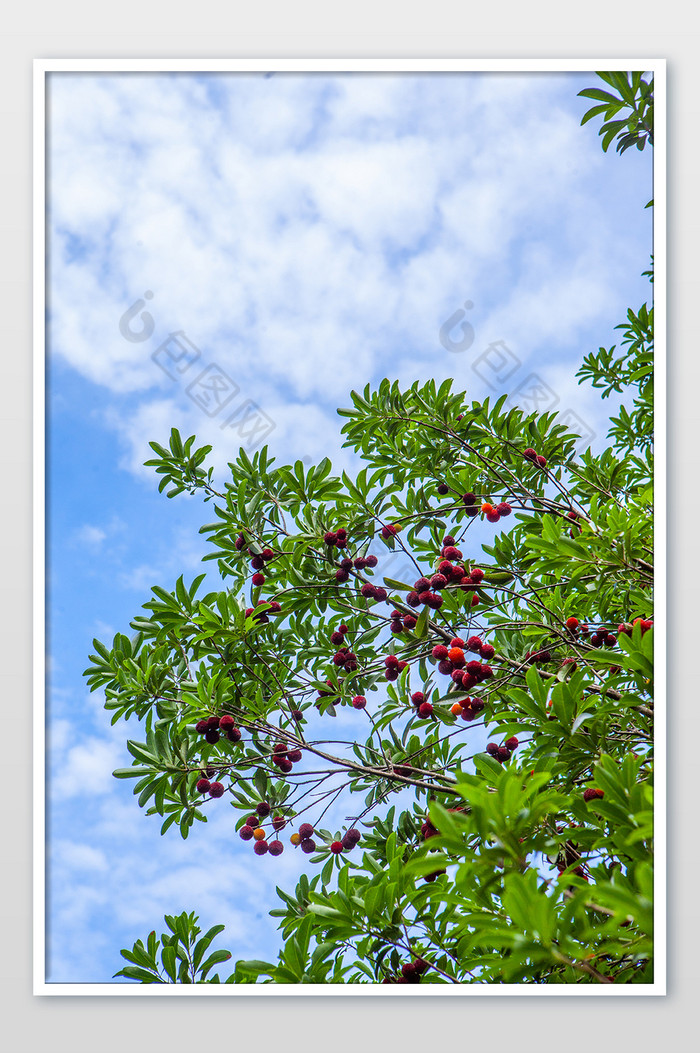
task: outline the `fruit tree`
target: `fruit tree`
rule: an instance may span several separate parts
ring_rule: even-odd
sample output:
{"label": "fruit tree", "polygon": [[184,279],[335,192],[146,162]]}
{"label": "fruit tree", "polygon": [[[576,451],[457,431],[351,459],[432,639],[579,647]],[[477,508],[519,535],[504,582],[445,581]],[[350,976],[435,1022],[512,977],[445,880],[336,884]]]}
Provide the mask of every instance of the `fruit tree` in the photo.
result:
{"label": "fruit tree", "polygon": [[[114,721],[136,717],[144,734],[127,745],[134,763],[114,775],[134,781],[138,805],[184,836],[213,809],[225,809],[252,858],[300,852],[299,884],[280,895],[281,950],[277,962],[237,961],[224,981],[213,969],[231,956],[225,950],[206,955],[220,925],[200,937],[195,914],[166,917],[168,931],[121,952],[129,963],[117,974],[146,983],[625,984],[653,981],[652,774],[653,770],[652,307],[628,310],[617,346],[586,355],[577,379],[623,398],[602,453],[576,452],[577,437],[553,413],[536,415],[454,391],[451,381],[402,387],[387,380],[356,393],[341,414],[343,436],[362,467],[336,476],[330,462],[276,466],[265,449],[249,457],[242,449],[222,483],[205,464],[210,450],[172,431],[168,447],[154,442],[152,464],[169,498],[187,491],[211,505],[214,521],[202,527],[220,576],[218,588],[206,590],[204,573],[170,591],[156,586],[128,636],[118,633],[110,647],[96,641],[87,676],[92,689],[102,688]],[[589,89],[605,119],[604,146],[617,134],[619,151],[651,140],[651,87],[637,74],[603,74],[613,92]]]}

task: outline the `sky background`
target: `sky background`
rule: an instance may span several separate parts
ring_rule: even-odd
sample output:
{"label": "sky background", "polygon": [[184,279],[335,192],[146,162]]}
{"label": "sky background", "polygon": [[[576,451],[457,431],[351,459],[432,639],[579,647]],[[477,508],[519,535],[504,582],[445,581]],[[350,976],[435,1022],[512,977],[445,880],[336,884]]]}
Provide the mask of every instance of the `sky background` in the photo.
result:
{"label": "sky background", "polygon": [[[211,459],[219,478],[242,444],[251,452],[266,442],[280,463],[331,456],[335,470],[355,464],[341,443],[337,406],[349,405],[349,391],[388,377],[402,384],[451,377],[471,400],[508,391],[523,408],[576,413],[595,450],[601,447],[612,405],[574,377],[584,354],[617,341],[614,326],[651,294],[645,271],[651,250],[651,152],[602,153],[595,120],[579,127],[589,103],[576,93],[595,82],[594,74],[51,74],[48,81],[47,513],[48,671],[47,840],[47,981],[107,983],[123,963],[118,950],[162,925],[162,914],[196,909],[203,928],[225,922],[223,942],[235,956],[274,959],[279,937],[267,911],[276,905],[275,885],[291,889],[308,861],[295,852],[257,858],[233,833],[234,815],[223,803],[182,842],[176,827],[161,839],[157,817],[145,818],[126,781],[113,779],[112,769],[131,764],[124,740],[142,737],[134,721],[111,728],[100,693],[89,694],[82,677],[95,636],[108,643],[127,628],[156,583],[169,590],[180,573],[191,581],[208,546],[198,532],[213,510],[184,495],[172,502],[157,493],[157,476],[143,466],[150,440],[165,442],[172,426],[214,447]],[[353,717],[340,710],[338,729],[351,733]]]}

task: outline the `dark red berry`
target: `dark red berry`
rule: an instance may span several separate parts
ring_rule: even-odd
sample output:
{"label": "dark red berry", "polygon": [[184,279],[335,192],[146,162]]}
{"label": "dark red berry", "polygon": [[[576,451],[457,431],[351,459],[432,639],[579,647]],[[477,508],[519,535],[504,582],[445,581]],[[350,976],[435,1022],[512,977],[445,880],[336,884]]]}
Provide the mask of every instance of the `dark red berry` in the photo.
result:
{"label": "dark red berry", "polygon": [[406,604],[414,608],[420,605],[420,600],[419,595],[416,591],[412,590],[407,594],[406,599]]}
{"label": "dark red berry", "polygon": [[453,546],[446,546],[442,551],[442,555],[445,559],[452,560],[458,560],[462,558],[462,552],[457,548]]}
{"label": "dark red berry", "polygon": [[447,579],[444,575],[437,573],[431,578],[430,583],[432,589],[440,589],[444,588],[448,584]]}
{"label": "dark red berry", "polygon": [[293,766],[292,762],[287,758],[281,758],[278,764],[279,769],[282,773],[287,774],[292,771]]}
{"label": "dark red berry", "polygon": [[218,782],[212,782],[209,789],[209,793],[212,798],[219,798],[225,793],[225,789],[222,783]]}
{"label": "dark red berry", "polygon": [[271,810],[270,804],[262,800],[256,807],[256,811],[259,817],[266,817],[270,814]]}
{"label": "dark red berry", "polygon": [[333,841],[331,844],[330,849],[332,853],[337,854],[342,853],[344,847],[341,841]]}
{"label": "dark red berry", "polygon": [[254,850],[255,854],[259,855],[263,855],[267,853],[269,849],[268,843],[264,840],[257,840],[254,846]]}
{"label": "dark red berry", "polygon": [[441,495],[446,495],[449,491],[449,487],[446,483],[442,483],[437,485],[437,492]]}
{"label": "dark red berry", "polygon": [[452,663],[449,660],[445,659],[439,662],[437,667],[439,672],[444,675],[448,675],[452,673],[453,669]]}
{"label": "dark red berry", "polygon": [[429,718],[433,713],[433,705],[429,702],[423,702],[418,708],[418,712],[420,717],[424,719]]}
{"label": "dark red berry", "polygon": [[245,825],[240,829],[239,834],[240,838],[247,841],[253,838],[253,829],[250,825]]}
{"label": "dark red berry", "polygon": [[289,762],[294,763],[298,763],[302,758],[302,752],[298,748],[287,753],[287,758]]}
{"label": "dark red berry", "polygon": [[334,545],[336,541],[336,532],[328,532],[324,533],[324,542],[329,545]]}
{"label": "dark red berry", "polygon": [[510,758],[511,751],[505,746],[497,746],[497,751],[494,755],[497,760],[502,764]]}
{"label": "dark red berry", "polygon": [[542,455],[537,455],[537,462],[540,467],[544,467],[546,466],[547,462],[546,458]]}
{"label": "dark red berry", "polygon": [[211,729],[206,732],[205,737],[207,742],[211,744],[215,744],[219,741],[220,737],[218,730]]}
{"label": "dark red berry", "polygon": [[244,547],[246,543],[243,535],[239,535],[236,539],[234,544],[237,551],[241,551]]}
{"label": "dark red berry", "polygon": [[348,572],[340,568],[335,571],[335,580],[340,583],[345,582],[349,580],[349,576]]}
{"label": "dark red berry", "polygon": [[341,528],[336,531],[336,537],[335,542],[336,546],[339,542],[345,542],[347,539],[347,531],[343,528]]}
{"label": "dark red berry", "polygon": [[308,854],[312,853],[316,848],[316,844],[311,838],[301,839],[300,846],[302,851]]}
{"label": "dark red berry", "polygon": [[277,856],[282,854],[284,850],[284,844],[279,840],[274,840],[269,843],[268,847],[269,849],[269,853],[274,856]]}
{"label": "dark red berry", "polygon": [[208,721],[205,719],[203,719],[198,721],[195,725],[195,730],[199,733],[204,734],[208,729]]}
{"label": "dark red berry", "polygon": [[405,630],[410,630],[414,629],[417,623],[417,619],[410,615],[405,615],[403,619],[403,626]]}
{"label": "dark red berry", "polygon": [[600,799],[604,797],[604,791],[600,789],[591,787],[585,789],[583,793],[583,800],[587,802],[596,799]]}
{"label": "dark red berry", "polygon": [[314,832],[314,829],[312,825],[308,823],[302,823],[299,828],[299,835],[302,840],[310,838]]}
{"label": "dark red berry", "polygon": [[253,586],[258,587],[262,586],[266,580],[264,575],[261,573],[257,573],[252,576],[251,581]]}
{"label": "dark red berry", "polygon": [[352,706],[358,710],[366,708],[366,697],[359,695],[353,698],[352,702]]}
{"label": "dark red berry", "polygon": [[440,660],[446,659],[449,653],[448,649],[445,645],[439,644],[434,646],[431,653],[433,658]]}
{"label": "dark red berry", "polygon": [[473,568],[471,571],[469,576],[472,583],[477,584],[481,582],[485,576],[484,571],[480,568]]}
{"label": "dark red berry", "polygon": [[501,502],[496,506],[496,510],[501,517],[504,517],[510,515],[512,511],[512,507],[506,502]]}
{"label": "dark red berry", "polygon": [[235,725],[235,721],[233,717],[227,714],[221,717],[220,720],[219,726],[221,730],[228,730]]}
{"label": "dark red berry", "polygon": [[462,496],[462,500],[465,506],[471,506],[477,503],[477,498],[475,493],[471,492],[467,492]]}
{"label": "dark red berry", "polygon": [[196,788],[199,793],[204,794],[209,792],[210,788],[210,783],[208,779],[202,777],[196,784]]}
{"label": "dark red berry", "polygon": [[251,560],[251,568],[254,570],[261,570],[264,566],[265,561],[261,555],[254,555]]}
{"label": "dark red berry", "polygon": [[489,742],[486,747],[486,752],[495,757],[499,748],[497,743],[493,742]]}
{"label": "dark red berry", "polygon": [[210,730],[218,729],[220,724],[220,718],[215,715],[211,715],[207,721],[207,725]]}
{"label": "dark red berry", "polygon": [[366,562],[368,567],[373,568],[377,567],[378,560],[375,555],[370,555],[366,557]]}
{"label": "dark red berry", "polygon": [[523,452],[523,456],[528,459],[533,461],[537,459],[537,455],[535,450],[531,448],[526,448]]}

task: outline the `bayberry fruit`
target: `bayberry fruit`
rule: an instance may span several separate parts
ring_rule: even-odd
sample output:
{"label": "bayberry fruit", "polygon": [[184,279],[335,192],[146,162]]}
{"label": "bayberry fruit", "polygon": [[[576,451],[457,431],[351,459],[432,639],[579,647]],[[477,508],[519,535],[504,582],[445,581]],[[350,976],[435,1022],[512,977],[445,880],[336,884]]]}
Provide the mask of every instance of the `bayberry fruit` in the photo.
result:
{"label": "bayberry fruit", "polygon": [[268,848],[271,855],[276,856],[281,855],[284,850],[283,843],[279,840],[274,840],[269,843]]}
{"label": "bayberry fruit", "polygon": [[331,852],[335,854],[339,854],[343,852],[343,847],[342,841],[336,841],[331,842],[330,848]]}
{"label": "bayberry fruit", "polygon": [[253,838],[253,830],[249,825],[245,825],[240,829],[239,834],[240,838],[247,841]]}
{"label": "bayberry fruit", "polygon": [[259,855],[263,855],[267,853],[269,848],[268,844],[265,840],[261,840],[256,842],[254,846],[254,850],[255,854]]}
{"label": "bayberry fruit", "polygon": [[204,794],[209,792],[210,788],[210,783],[208,779],[202,777],[196,784],[196,788],[198,793]]}
{"label": "bayberry fruit", "polygon": [[212,782],[209,789],[209,793],[212,798],[220,798],[224,794],[225,790],[223,784],[217,781],[218,782]]}

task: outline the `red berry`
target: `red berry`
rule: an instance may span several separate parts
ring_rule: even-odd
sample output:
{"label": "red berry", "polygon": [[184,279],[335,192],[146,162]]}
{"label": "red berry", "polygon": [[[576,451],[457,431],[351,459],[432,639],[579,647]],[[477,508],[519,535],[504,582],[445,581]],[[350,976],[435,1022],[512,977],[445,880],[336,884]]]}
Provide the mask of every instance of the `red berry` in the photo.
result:
{"label": "red berry", "polygon": [[336,531],[336,539],[335,543],[347,541],[347,531],[343,528],[341,528]]}
{"label": "red berry", "polygon": [[212,798],[219,798],[225,793],[225,789],[222,783],[218,782],[212,782],[209,789],[209,793]]}
{"label": "red berry", "polygon": [[336,532],[326,532],[324,535],[324,542],[329,545],[334,545],[336,540]]}
{"label": "red berry", "polygon": [[439,609],[442,605],[443,601],[443,597],[436,593],[428,593],[427,606],[431,609]]}
{"label": "red berry", "polygon": [[368,567],[373,568],[377,567],[378,560],[375,555],[370,555],[366,557],[366,562]]}
{"label": "red berry", "polygon": [[484,571],[480,568],[473,568],[471,571],[469,576],[472,583],[477,584],[481,582],[485,576]]}
{"label": "red berry", "polygon": [[293,766],[292,761],[287,758],[281,758],[278,764],[279,769],[282,773],[287,774],[292,770]]}
{"label": "red berry", "polygon": [[421,718],[425,719],[430,717],[433,713],[433,705],[429,702],[423,702],[418,708],[418,713]]}
{"label": "red berry", "polygon": [[526,448],[523,452],[523,456],[530,460],[536,461],[537,455],[535,450],[531,448]]}
{"label": "red berry", "polygon": [[340,583],[345,582],[349,580],[349,576],[348,572],[340,568],[335,571],[335,580]]}
{"label": "red berry", "polygon": [[302,840],[305,840],[311,837],[314,831],[314,829],[312,825],[308,823],[302,823],[299,828],[299,835]]}
{"label": "red berry", "polygon": [[330,849],[332,853],[337,854],[342,853],[344,847],[341,841],[336,840],[331,843]]}
{"label": "red berry", "polygon": [[358,710],[366,708],[366,697],[359,695],[353,698],[352,702],[352,706]]}
{"label": "red berry", "polygon": [[277,815],[272,820],[272,826],[275,831],[278,831],[284,828],[286,824],[284,817]]}
{"label": "red berry", "polygon": [[360,841],[361,837],[360,831],[356,828],[350,828],[346,833],[346,837],[351,843],[356,844]]}
{"label": "red berry", "polygon": [[465,506],[471,506],[476,504],[477,500],[476,495],[472,492],[467,492],[462,496],[462,500]]}
{"label": "red berry", "polygon": [[261,554],[263,560],[268,561],[274,558],[274,554],[273,550],[269,548],[265,548]]}
{"label": "red berry", "polygon": [[484,644],[481,649],[481,654],[483,658],[488,659],[492,658],[495,653],[494,647],[490,644]]}
{"label": "red berry", "polygon": [[260,555],[254,555],[251,560],[251,568],[255,570],[261,570],[264,566],[264,558]]}
{"label": "red berry", "polygon": [[600,789],[591,787],[585,789],[583,793],[583,800],[587,802],[594,799],[600,799],[604,797],[604,791]]}
{"label": "red berry", "polygon": [[417,619],[410,615],[405,615],[403,619],[403,625],[404,629],[409,630],[414,629],[417,623]]}
{"label": "red berry", "polygon": [[209,780],[205,778],[201,778],[196,784],[196,788],[198,793],[204,794],[209,792],[210,788],[210,784]]}
{"label": "red berry", "polygon": [[233,717],[227,714],[221,717],[219,727],[220,725],[221,730],[228,730],[235,725],[235,721]]}
{"label": "red berry", "polygon": [[381,532],[383,538],[388,539],[393,536],[397,534],[401,528],[399,524],[388,524],[383,526]]}
{"label": "red berry", "polygon": [[205,733],[208,729],[208,721],[205,719],[200,719],[195,725],[195,730],[199,733]]}
{"label": "red berry", "polygon": [[501,763],[503,763],[509,759],[511,751],[505,746],[497,746],[497,751],[494,755],[497,760]]}
{"label": "red berry", "polygon": [[287,753],[287,759],[292,763],[298,763],[302,758],[302,752],[298,748]]}
{"label": "red berry", "polygon": [[441,495],[446,495],[449,491],[449,487],[446,483],[442,483],[437,485],[437,492]]}
{"label": "red berry", "polygon": [[441,553],[444,558],[450,560],[458,560],[462,558],[462,552],[457,548],[451,545],[443,548],[442,553]]}
{"label": "red berry", "polygon": [[416,581],[414,585],[414,589],[420,594],[430,590],[430,579],[422,577]]}
{"label": "red berry", "polygon": [[237,551],[241,551],[245,545],[245,539],[243,535],[239,535],[236,539],[234,544]]}
{"label": "red berry", "polygon": [[579,517],[577,513],[572,510],[567,513],[567,517],[571,520],[577,520]]}
{"label": "red berry", "polygon": [[207,721],[207,725],[210,730],[218,729],[220,724],[220,718],[215,715],[211,715]]}
{"label": "red berry", "polygon": [[547,462],[546,458],[542,455],[538,455],[537,458],[537,462],[540,466],[541,467],[545,467],[547,463]]}
{"label": "red berry", "polygon": [[259,820],[257,815],[250,815],[246,820],[246,824],[253,829],[257,828],[259,825]]}
{"label": "red berry", "polygon": [[504,744],[508,749],[512,751],[512,750],[516,749],[519,743],[517,737],[513,736],[506,740]]}
{"label": "red berry", "polygon": [[486,747],[486,752],[490,754],[491,756],[495,756],[499,748],[497,743],[493,742],[489,742]]}
{"label": "red berry", "polygon": [[440,589],[444,588],[447,584],[447,579],[444,575],[437,573],[431,578],[430,583],[432,589]]}
{"label": "red berry", "polygon": [[440,661],[438,665],[438,671],[444,675],[448,675],[452,673],[453,669],[452,663],[449,660],[445,659]]}
{"label": "red berry", "polygon": [[406,599],[406,604],[414,608],[420,605],[420,600],[419,595],[416,591],[412,590],[407,594]]}
{"label": "red berry", "polygon": [[568,629],[573,630],[577,629],[579,625],[578,619],[574,617],[570,617],[566,620],[565,624]]}
{"label": "red berry", "polygon": [[251,581],[254,587],[258,587],[263,585],[265,581],[265,576],[261,573],[257,573],[252,576]]}
{"label": "red berry", "polygon": [[245,841],[249,840],[253,838],[253,827],[245,825],[240,829],[239,834],[240,838]]}
{"label": "red berry", "polygon": [[273,840],[268,844],[269,851],[271,855],[276,856],[281,855],[284,849],[283,843],[279,840]]}
{"label": "red berry", "polygon": [[309,838],[305,839],[301,839],[300,846],[303,852],[309,854],[315,851],[316,847],[315,843],[312,839]]}
{"label": "red berry", "polygon": [[272,810],[270,806],[267,802],[263,801],[256,806],[256,811],[258,815],[263,818],[268,816]]}
{"label": "red berry", "polygon": [[446,659],[448,656],[448,648],[442,644],[438,644],[433,647],[432,652],[432,657],[439,660]]}
{"label": "red berry", "polygon": [[423,692],[416,692],[411,695],[411,700],[414,705],[418,706],[425,702],[425,696]]}
{"label": "red berry", "polygon": [[503,517],[510,515],[512,511],[512,507],[506,502],[501,502],[496,506],[496,510],[502,518]]}
{"label": "red berry", "polygon": [[206,741],[211,744],[215,744],[219,741],[220,737],[218,730],[213,729],[209,729],[205,735]]}
{"label": "red berry", "polygon": [[255,854],[259,855],[263,855],[267,853],[269,848],[268,843],[264,840],[257,840],[254,846],[254,850]]}
{"label": "red berry", "polygon": [[442,541],[443,546],[454,546],[456,543],[454,536],[448,535],[443,538],[443,543]]}

